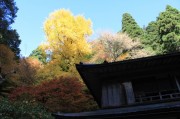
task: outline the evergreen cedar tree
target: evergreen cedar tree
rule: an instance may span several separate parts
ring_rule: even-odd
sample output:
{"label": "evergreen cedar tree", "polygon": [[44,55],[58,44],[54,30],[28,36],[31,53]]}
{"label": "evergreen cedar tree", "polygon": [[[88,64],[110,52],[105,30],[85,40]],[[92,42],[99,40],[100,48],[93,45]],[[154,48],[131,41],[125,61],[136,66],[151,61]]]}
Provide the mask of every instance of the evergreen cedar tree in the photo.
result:
{"label": "evergreen cedar tree", "polygon": [[11,48],[11,49],[15,54],[18,58],[20,54],[19,44],[20,46],[21,40],[20,41],[19,36],[16,30],[11,28],[10,24],[14,23],[14,19],[16,18],[16,14],[18,10],[18,8],[17,8],[15,3],[14,0],[0,0],[0,44],[4,44]]}
{"label": "evergreen cedar tree", "polygon": [[134,18],[128,13],[124,13],[122,17],[122,32],[124,32],[128,34],[131,38],[141,38],[141,35],[143,35],[143,31],[138,25],[135,20],[136,19],[132,19]]}
{"label": "evergreen cedar tree", "polygon": [[158,31],[160,38],[160,44],[164,50],[163,52],[166,53],[174,52],[175,51],[179,51],[180,49],[180,12],[179,10],[172,7],[168,5],[165,12],[161,12],[158,18],[157,19]]}
{"label": "evergreen cedar tree", "polygon": [[146,48],[150,50],[151,52],[155,52],[155,54],[162,54],[180,51],[180,12],[179,10],[168,5],[167,5],[165,11],[160,13],[156,20],[149,23],[148,26],[143,29],[141,29],[131,15],[128,13],[123,14],[122,23],[122,32],[126,32],[130,37],[134,39],[138,38],[144,44],[144,48]]}
{"label": "evergreen cedar tree", "polygon": [[143,40],[143,44],[144,42],[145,46],[152,48],[156,53],[157,54],[161,54],[175,52],[180,51],[180,12],[179,10],[168,5],[165,11],[160,13],[156,20],[157,21],[150,22],[146,28],[146,31]]}

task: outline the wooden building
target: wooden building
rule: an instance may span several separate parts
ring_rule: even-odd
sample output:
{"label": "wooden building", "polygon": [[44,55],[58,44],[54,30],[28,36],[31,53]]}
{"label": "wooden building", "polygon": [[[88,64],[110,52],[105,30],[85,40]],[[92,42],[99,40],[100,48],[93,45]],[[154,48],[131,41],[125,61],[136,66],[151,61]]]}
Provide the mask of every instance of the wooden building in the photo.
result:
{"label": "wooden building", "polygon": [[96,111],[76,113],[60,113],[52,114],[58,119],[75,119],[73,118],[82,119],[99,119],[103,118],[118,119],[164,119],[180,119],[180,52],[176,53],[142,58],[122,61],[109,63],[97,64],[77,64],[76,67],[82,78],[92,94],[95,100],[98,104],[101,109]]}

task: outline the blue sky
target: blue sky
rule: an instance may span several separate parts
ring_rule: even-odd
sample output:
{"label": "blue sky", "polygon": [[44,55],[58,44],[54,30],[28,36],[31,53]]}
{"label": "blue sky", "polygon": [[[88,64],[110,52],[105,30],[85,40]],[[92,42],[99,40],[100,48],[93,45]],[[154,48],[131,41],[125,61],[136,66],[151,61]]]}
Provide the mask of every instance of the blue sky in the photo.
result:
{"label": "blue sky", "polygon": [[140,27],[147,26],[148,23],[155,20],[159,13],[165,10],[166,5],[170,5],[180,10],[180,0],[75,0],[21,0],[15,0],[16,4],[19,9],[15,22],[12,26],[19,34],[22,41],[20,47],[22,56],[27,56],[43,41],[45,41],[45,36],[43,30],[43,23],[46,19],[50,13],[56,10],[64,8],[64,9],[68,9],[75,15],[81,14],[86,18],[91,20],[93,24],[93,28],[94,32],[93,36],[91,38],[95,38],[100,31],[109,30],[114,32],[118,32],[121,28],[121,24],[122,14],[127,12],[130,13],[139,25]]}

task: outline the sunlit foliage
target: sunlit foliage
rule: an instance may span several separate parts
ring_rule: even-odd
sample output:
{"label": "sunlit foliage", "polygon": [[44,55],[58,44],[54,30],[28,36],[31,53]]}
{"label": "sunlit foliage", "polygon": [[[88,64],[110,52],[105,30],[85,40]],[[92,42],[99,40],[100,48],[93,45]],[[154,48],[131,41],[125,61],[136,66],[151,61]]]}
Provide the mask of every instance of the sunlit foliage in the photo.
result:
{"label": "sunlit foliage", "polygon": [[32,52],[29,57],[36,58],[37,59],[44,64],[46,63],[46,60],[47,56],[45,51],[39,47],[34,50]]}
{"label": "sunlit foliage", "polygon": [[131,38],[141,38],[141,35],[143,35],[143,31],[142,28],[140,28],[138,24],[136,22],[134,18],[128,13],[124,13],[122,16],[122,31],[123,33],[127,33]]}
{"label": "sunlit foliage", "polygon": [[44,49],[51,49],[52,51],[52,55],[53,59],[51,60],[59,60],[59,64],[63,65],[62,69],[65,71],[69,71],[72,66],[74,66],[74,63],[76,63],[80,61],[84,58],[84,56],[92,52],[91,51],[89,44],[87,42],[87,37],[92,34],[91,24],[91,20],[86,20],[82,15],[74,16],[69,10],[61,9],[63,10],[58,10],[50,14],[44,24],[44,30],[46,35],[47,41],[46,45],[40,47],[44,47]]}
{"label": "sunlit foliage", "polygon": [[30,57],[28,58],[21,58],[19,61],[17,68],[18,80],[21,85],[31,85],[36,84],[37,81],[35,76],[36,76],[38,70],[42,67],[42,64],[38,59]]}
{"label": "sunlit foliage", "polygon": [[101,36],[97,39],[98,40],[92,43],[96,43],[92,45],[92,48],[94,52],[94,56],[91,61],[91,62],[94,61],[97,63],[100,63],[104,61],[105,60],[110,62],[115,61],[123,60],[127,59],[131,59],[148,56],[152,54],[143,49],[142,45],[138,40],[134,40],[130,38],[127,34],[123,33],[117,33],[105,32],[99,35]]}
{"label": "sunlit foliage", "polygon": [[160,13],[160,14],[157,18],[158,30],[160,38],[159,44],[162,46],[163,50],[162,52],[164,53],[168,53],[178,51],[180,51],[180,12],[179,10],[168,5],[166,8],[166,11]]}
{"label": "sunlit foliage", "polygon": [[179,10],[168,5],[165,11],[160,13],[156,20],[157,21],[150,22],[147,27],[146,30],[146,32],[144,36],[143,43],[144,43],[146,47],[150,47],[156,54],[161,54],[175,52],[180,51],[180,12]]}

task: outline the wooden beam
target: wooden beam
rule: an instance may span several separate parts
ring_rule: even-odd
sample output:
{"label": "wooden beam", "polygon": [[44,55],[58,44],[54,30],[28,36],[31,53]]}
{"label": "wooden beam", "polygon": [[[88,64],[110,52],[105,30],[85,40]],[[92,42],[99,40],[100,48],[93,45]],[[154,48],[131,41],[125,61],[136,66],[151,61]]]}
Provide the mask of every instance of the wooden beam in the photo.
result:
{"label": "wooden beam", "polygon": [[174,76],[175,81],[179,92],[180,92],[180,85],[176,76]]}

